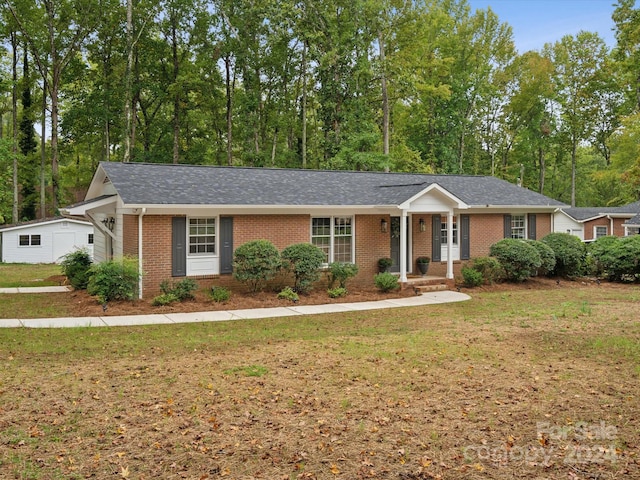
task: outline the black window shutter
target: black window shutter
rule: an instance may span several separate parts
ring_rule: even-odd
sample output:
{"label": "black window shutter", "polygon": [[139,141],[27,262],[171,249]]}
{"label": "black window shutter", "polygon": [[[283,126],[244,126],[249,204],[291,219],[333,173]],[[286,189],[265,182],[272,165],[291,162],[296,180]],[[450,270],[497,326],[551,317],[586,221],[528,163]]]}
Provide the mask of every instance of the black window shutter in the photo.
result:
{"label": "black window shutter", "polygon": [[186,276],[186,260],[187,256],[186,245],[186,217],[172,217],[172,277],[179,277]]}
{"label": "black window shutter", "polygon": [[467,213],[460,216],[460,226],[461,248],[460,254],[461,260],[470,260],[470,217]]}
{"label": "black window shutter", "polygon": [[441,215],[432,215],[432,261],[441,261]]}
{"label": "black window shutter", "polygon": [[505,214],[504,217],[504,238],[511,238],[512,233],[511,232],[511,215],[509,214]]}
{"label": "black window shutter", "polygon": [[528,239],[535,240],[536,240],[536,215],[534,214],[529,214],[528,217]]}

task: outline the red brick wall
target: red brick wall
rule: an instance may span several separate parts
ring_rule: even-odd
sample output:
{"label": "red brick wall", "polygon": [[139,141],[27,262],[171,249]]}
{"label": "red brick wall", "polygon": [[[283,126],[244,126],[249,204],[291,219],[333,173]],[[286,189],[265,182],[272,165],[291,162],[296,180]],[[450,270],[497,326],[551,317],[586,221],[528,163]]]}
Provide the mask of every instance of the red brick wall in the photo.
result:
{"label": "red brick wall", "polygon": [[128,256],[138,256],[138,216],[134,215],[123,215],[123,230],[124,234],[123,239],[123,255]]}
{"label": "red brick wall", "polygon": [[590,221],[584,223],[584,240],[591,240],[595,238],[594,233],[594,226],[603,226],[607,227],[607,232],[609,236],[615,234],[611,230],[610,225],[610,221],[607,217],[602,217],[594,220]]}
{"label": "red brick wall", "polygon": [[270,241],[280,250],[290,245],[298,243],[310,242],[310,215],[239,215],[233,217],[233,249],[249,241],[260,239],[265,239]]}
{"label": "red brick wall", "polygon": [[355,261],[359,268],[358,276],[351,281],[356,283],[372,285],[373,280],[373,276],[378,273],[378,259],[390,256],[390,235],[388,230],[386,233],[381,232],[381,219],[384,218],[387,222],[388,229],[390,228],[390,217],[383,215],[355,215],[356,256]]}
{"label": "red brick wall", "polygon": [[156,295],[160,292],[159,285],[163,280],[171,278],[172,254],[172,248],[171,244],[172,236],[172,216],[166,215],[144,215],[143,220],[143,294],[146,299]]}

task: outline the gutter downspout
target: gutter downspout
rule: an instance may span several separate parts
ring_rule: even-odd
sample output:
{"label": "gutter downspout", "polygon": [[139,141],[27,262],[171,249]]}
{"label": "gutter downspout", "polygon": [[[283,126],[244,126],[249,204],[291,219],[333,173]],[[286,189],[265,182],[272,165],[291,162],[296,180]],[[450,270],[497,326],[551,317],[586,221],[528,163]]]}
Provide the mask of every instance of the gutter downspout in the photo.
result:
{"label": "gutter downspout", "polygon": [[143,299],[143,283],[142,279],[143,273],[143,229],[142,218],[146,212],[146,207],[142,207],[138,216],[138,261],[139,283],[139,299]]}
{"label": "gutter downspout", "polygon": [[610,221],[610,231],[609,235],[614,235],[614,219],[609,215],[607,215],[607,217]]}
{"label": "gutter downspout", "polygon": [[407,216],[407,211],[403,209],[401,214],[400,235],[400,283],[406,283],[407,281]]}

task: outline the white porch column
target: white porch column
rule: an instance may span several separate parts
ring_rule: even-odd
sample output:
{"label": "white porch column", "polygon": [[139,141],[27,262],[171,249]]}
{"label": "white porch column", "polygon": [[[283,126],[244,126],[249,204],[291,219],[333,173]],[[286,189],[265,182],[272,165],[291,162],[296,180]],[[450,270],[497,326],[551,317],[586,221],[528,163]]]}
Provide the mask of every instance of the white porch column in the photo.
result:
{"label": "white porch column", "polygon": [[402,213],[400,219],[400,282],[407,282],[407,211],[402,209]]}
{"label": "white porch column", "polygon": [[454,279],[453,264],[453,220],[454,218],[452,209],[448,211],[447,218],[447,268],[446,279]]}

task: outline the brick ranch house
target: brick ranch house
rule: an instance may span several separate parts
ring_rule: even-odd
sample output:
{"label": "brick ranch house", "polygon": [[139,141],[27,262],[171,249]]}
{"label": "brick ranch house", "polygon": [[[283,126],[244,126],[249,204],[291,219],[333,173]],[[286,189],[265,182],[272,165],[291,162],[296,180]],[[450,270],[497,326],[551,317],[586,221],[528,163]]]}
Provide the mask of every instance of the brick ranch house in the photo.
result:
{"label": "brick ranch house", "polygon": [[640,200],[632,203],[618,207],[584,207],[562,208],[555,213],[554,224],[555,232],[566,232],[577,236],[584,241],[591,241],[604,236],[615,236],[622,237],[640,233]]}
{"label": "brick ranch house", "polygon": [[65,208],[65,215],[84,216],[95,226],[94,259],[99,261],[124,255],[137,256],[143,276],[140,295],[156,295],[163,280],[190,277],[201,279],[212,278],[221,283],[232,283],[232,262],[234,249],[249,240],[268,239],[280,250],[293,243],[310,242],[325,251],[327,263],[337,261],[357,263],[360,271],[354,282],[371,285],[379,257],[392,257],[393,269],[403,283],[416,268],[415,261],[418,256],[431,256],[429,274],[453,279],[462,261],[487,254],[491,244],[505,237],[537,239],[553,231],[553,214],[563,203],[494,177],[482,176],[335,171],[102,162],[97,168],[84,202]]}

